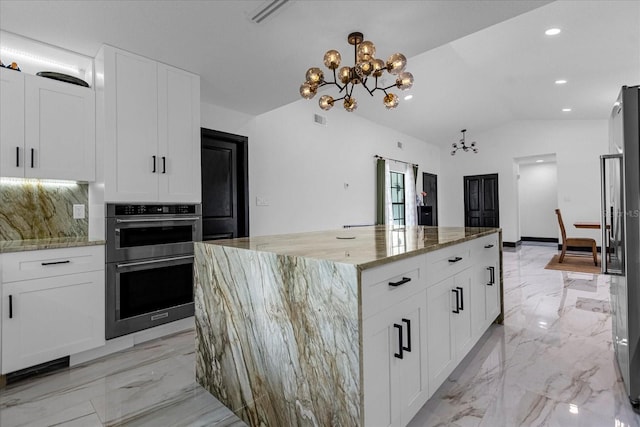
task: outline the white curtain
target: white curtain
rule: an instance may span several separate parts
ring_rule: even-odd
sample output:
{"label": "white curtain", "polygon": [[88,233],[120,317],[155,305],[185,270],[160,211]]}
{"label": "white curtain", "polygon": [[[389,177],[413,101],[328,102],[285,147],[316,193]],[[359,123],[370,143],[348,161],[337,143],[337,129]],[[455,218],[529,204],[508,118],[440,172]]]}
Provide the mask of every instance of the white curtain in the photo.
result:
{"label": "white curtain", "polygon": [[385,204],[385,221],[386,225],[393,225],[393,213],[391,193],[391,182],[390,167],[389,160],[385,160]]}
{"label": "white curtain", "polygon": [[416,193],[415,177],[412,164],[406,164],[405,167],[405,226],[417,226],[417,216]]}

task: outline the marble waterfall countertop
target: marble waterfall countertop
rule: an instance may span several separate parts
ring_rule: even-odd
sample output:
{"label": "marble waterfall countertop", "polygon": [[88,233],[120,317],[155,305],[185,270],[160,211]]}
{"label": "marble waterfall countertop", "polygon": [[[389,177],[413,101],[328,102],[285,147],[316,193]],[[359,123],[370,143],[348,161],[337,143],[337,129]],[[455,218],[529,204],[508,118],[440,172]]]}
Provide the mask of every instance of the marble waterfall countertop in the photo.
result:
{"label": "marble waterfall countertop", "polygon": [[209,244],[283,255],[303,257],[356,265],[361,269],[365,269],[439,249],[498,232],[500,228],[418,226],[395,228],[387,226],[366,226],[335,230],[230,239],[203,242]]}
{"label": "marble waterfall countertop", "polygon": [[6,253],[37,250],[59,248],[78,247],[100,245],[106,244],[104,240],[98,240],[90,239],[86,236],[82,236],[80,237],[65,237],[40,239],[0,241],[0,253]]}
{"label": "marble waterfall countertop", "polygon": [[378,426],[380,420],[364,421],[364,338],[360,291],[363,270],[500,232],[498,228],[423,227],[389,228],[382,225],[336,230],[200,242],[195,243],[194,297],[196,333],[196,381],[251,426]]}

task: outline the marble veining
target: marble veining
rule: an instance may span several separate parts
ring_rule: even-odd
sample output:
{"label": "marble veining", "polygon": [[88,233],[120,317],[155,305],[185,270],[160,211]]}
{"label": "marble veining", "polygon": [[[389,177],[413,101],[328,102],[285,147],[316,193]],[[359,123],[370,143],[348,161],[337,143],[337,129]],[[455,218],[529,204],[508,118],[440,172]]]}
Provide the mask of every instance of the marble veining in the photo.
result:
{"label": "marble veining", "polygon": [[104,240],[98,240],[90,239],[85,236],[80,236],[78,237],[47,238],[42,239],[24,240],[0,241],[0,253],[5,253],[48,249],[74,247],[80,247],[106,244]]}
{"label": "marble veining", "polygon": [[88,236],[88,212],[85,212],[85,219],[73,219],[72,204],[83,204],[88,207],[88,184],[67,183],[58,185],[47,182],[35,180],[20,180],[16,179],[0,182],[0,241],[25,240]]}
{"label": "marble veining", "polygon": [[[611,318],[609,313],[584,309],[584,298],[608,301],[609,285],[607,276],[544,270],[547,260],[558,251],[554,248],[523,246],[511,252],[504,252],[505,325],[493,325],[479,343],[411,421],[408,427],[552,427],[640,427],[640,415],[633,413],[615,365],[611,343]],[[247,426],[243,422],[195,382],[194,330],[141,344],[106,357],[41,377],[34,378],[0,389],[0,423],[1,427],[62,425],[67,426]],[[179,371],[191,377],[192,388],[185,388],[185,382],[159,372],[159,367],[165,371]],[[135,386],[137,391],[123,400],[123,393]],[[151,398],[149,393],[154,387],[163,389]],[[97,408],[110,418],[101,420]]]}
{"label": "marble veining", "polygon": [[358,274],[355,266],[308,258],[280,255],[268,252],[256,252],[230,247],[196,243],[195,248],[195,317],[197,334],[196,369],[197,381],[250,425],[349,426],[360,425],[360,398],[358,292]]}
{"label": "marble veining", "polygon": [[388,226],[369,226],[345,229],[265,236],[209,241],[208,244],[293,256],[311,258],[356,265],[361,269],[370,268],[446,247],[498,232],[499,228],[467,227],[440,227],[418,226],[396,228]]}

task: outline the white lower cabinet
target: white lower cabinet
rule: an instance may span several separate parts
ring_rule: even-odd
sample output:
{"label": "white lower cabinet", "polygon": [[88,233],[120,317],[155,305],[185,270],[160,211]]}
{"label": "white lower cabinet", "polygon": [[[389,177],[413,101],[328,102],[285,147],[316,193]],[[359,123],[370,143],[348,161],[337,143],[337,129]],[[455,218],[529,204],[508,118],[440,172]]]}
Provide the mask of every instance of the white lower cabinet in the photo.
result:
{"label": "white lower cabinet", "polygon": [[[98,259],[104,260],[103,246],[91,247],[56,249],[7,254],[3,256],[2,309],[2,374],[8,373],[100,346],[104,344],[104,315],[105,311],[104,270],[103,264],[98,268],[92,263],[83,264],[89,254]],[[33,277],[27,280],[6,281],[11,278],[20,277],[20,270]],[[65,273],[81,270],[72,274]]]}
{"label": "white lower cabinet", "polygon": [[363,337],[365,426],[405,426],[415,415],[429,397],[428,376],[426,353],[427,347],[427,322],[426,291],[422,291],[363,321]]}
{"label": "white lower cabinet", "polygon": [[427,331],[428,341],[427,350],[429,373],[430,395],[435,392],[457,365],[459,361],[474,345],[471,323],[473,302],[470,294],[471,276],[471,269],[466,269],[459,273],[427,288]]}
{"label": "white lower cabinet", "polygon": [[443,383],[460,362],[469,352],[500,313],[501,307],[499,244],[499,233],[490,235],[366,270],[362,274],[362,343],[364,399],[364,426],[369,427],[406,426],[419,410]]}

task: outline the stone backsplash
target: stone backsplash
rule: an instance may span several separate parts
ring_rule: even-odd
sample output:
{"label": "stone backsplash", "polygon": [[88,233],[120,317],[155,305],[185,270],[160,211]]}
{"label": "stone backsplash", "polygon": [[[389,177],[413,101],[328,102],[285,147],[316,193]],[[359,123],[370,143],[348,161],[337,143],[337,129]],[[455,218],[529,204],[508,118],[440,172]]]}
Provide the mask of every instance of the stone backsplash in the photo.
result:
{"label": "stone backsplash", "polygon": [[[68,182],[59,183],[35,180],[9,179],[3,178],[0,182],[0,241],[13,240],[25,240],[58,237],[80,237],[88,235],[88,184],[80,184]],[[85,204],[85,219],[73,219],[73,204]]]}

